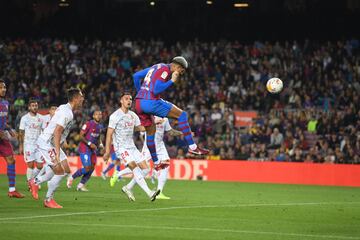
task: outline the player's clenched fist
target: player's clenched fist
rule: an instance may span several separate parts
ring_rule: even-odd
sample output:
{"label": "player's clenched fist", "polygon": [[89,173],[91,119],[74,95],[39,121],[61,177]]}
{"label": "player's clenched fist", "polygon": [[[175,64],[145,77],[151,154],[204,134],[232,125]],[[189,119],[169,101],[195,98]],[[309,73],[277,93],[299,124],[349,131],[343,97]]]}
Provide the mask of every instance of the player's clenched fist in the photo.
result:
{"label": "player's clenched fist", "polygon": [[172,75],[171,79],[174,83],[175,82],[179,79],[180,75],[181,74],[177,71],[173,72]]}

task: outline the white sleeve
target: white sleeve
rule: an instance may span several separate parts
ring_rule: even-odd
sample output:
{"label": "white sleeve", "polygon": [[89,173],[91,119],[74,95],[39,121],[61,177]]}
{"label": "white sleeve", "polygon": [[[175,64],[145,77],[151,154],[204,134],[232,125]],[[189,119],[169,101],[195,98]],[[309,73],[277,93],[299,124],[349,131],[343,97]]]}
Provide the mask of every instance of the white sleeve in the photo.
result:
{"label": "white sleeve", "polygon": [[118,118],[113,114],[111,116],[110,114],[109,123],[108,127],[114,129],[115,129],[118,122]]}
{"label": "white sleeve", "polygon": [[135,127],[137,127],[141,125],[140,119],[139,118],[137,114],[134,114],[135,118]]}
{"label": "white sleeve", "polygon": [[71,122],[70,116],[68,116],[68,114],[64,112],[65,113],[61,113],[61,111],[58,111],[54,116],[54,120],[56,124],[62,126],[64,129],[70,120]]}
{"label": "white sleeve", "polygon": [[173,129],[172,128],[170,124],[168,119],[166,117],[165,122],[164,129],[165,131],[169,131]]}
{"label": "white sleeve", "polygon": [[45,116],[43,116],[41,117],[42,125],[41,127],[43,131],[47,126],[48,118],[46,114]]}
{"label": "white sleeve", "polygon": [[25,121],[26,116],[25,118],[26,115],[25,115],[21,118],[20,123],[19,129],[21,130],[25,130],[25,123],[26,119]]}

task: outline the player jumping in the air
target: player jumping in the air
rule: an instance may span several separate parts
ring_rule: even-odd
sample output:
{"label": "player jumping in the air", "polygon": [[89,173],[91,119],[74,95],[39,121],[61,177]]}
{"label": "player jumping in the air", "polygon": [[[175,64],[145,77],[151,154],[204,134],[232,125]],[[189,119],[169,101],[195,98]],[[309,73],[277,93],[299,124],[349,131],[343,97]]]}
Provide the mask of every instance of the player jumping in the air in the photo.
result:
{"label": "player jumping in the air", "polygon": [[11,198],[23,198],[24,195],[16,191],[15,184],[16,177],[15,166],[15,160],[12,146],[9,140],[7,133],[8,131],[12,136],[16,135],[7,124],[7,120],[9,111],[9,102],[5,99],[6,89],[6,85],[4,80],[0,79],[0,157],[4,157],[7,163],[7,171],[9,190],[7,195]]}
{"label": "player jumping in the air", "polygon": [[[153,115],[160,117],[166,117],[178,120],[179,129],[183,134],[189,146],[189,153],[197,155],[205,155],[209,153],[209,150],[199,148],[194,142],[188,120],[187,113],[176,106],[175,105],[160,98],[160,94],[173,85],[185,71],[188,67],[188,63],[184,57],[179,56],[174,58],[170,64],[166,64],[160,63],[153,66],[137,72],[133,75],[134,83],[137,91],[136,102],[136,111],[141,121],[141,123],[146,129],[147,137],[146,142],[156,169],[160,169],[165,166],[158,161],[154,139],[155,137],[156,127],[153,119]],[[143,79],[143,83],[141,83],[141,79]]]}
{"label": "player jumping in the air", "polygon": [[77,187],[77,191],[88,191],[85,185],[90,178],[94,170],[95,164],[96,166],[97,157],[96,153],[99,148],[104,148],[101,140],[101,136],[104,129],[102,124],[100,122],[102,118],[102,111],[96,110],[93,114],[93,119],[85,123],[82,127],[80,134],[80,139],[81,141],[79,145],[79,150],[81,162],[82,162],[83,168],[77,170],[73,175],[68,177],[67,182],[67,187],[71,188],[72,183],[75,178],[82,176],[81,180]]}

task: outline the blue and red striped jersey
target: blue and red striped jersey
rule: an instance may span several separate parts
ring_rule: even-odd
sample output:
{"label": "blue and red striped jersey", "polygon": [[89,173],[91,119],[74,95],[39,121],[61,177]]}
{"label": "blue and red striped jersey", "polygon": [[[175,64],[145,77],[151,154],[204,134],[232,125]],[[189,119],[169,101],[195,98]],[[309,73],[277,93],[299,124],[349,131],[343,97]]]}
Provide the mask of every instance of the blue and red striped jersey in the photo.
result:
{"label": "blue and red striped jersey", "polygon": [[8,115],[9,109],[9,102],[6,100],[0,100],[0,130],[5,130],[6,128]]}
{"label": "blue and red striped jersey", "polygon": [[[93,120],[90,120],[84,124],[81,131],[83,131],[85,134],[85,138],[87,142],[90,142],[96,145],[98,145],[100,136],[104,129],[103,125]],[[80,153],[85,153],[89,151],[91,151],[90,147],[82,141],[81,141],[78,148]]]}
{"label": "blue and red striped jersey", "polygon": [[166,82],[170,80],[171,76],[170,65],[168,64],[160,63],[150,67],[138,92],[136,96],[136,98],[141,99],[150,99],[148,100],[160,99],[160,93],[157,94],[155,90],[155,85],[157,81]]}

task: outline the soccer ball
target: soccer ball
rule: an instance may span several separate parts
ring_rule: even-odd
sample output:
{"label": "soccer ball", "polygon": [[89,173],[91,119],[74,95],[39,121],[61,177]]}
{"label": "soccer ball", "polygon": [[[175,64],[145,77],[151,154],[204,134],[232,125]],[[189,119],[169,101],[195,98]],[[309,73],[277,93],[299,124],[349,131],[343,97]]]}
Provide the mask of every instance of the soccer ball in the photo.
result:
{"label": "soccer ball", "polygon": [[282,90],[283,86],[283,83],[281,79],[277,78],[272,78],[268,80],[266,86],[267,90],[271,93],[278,93]]}

